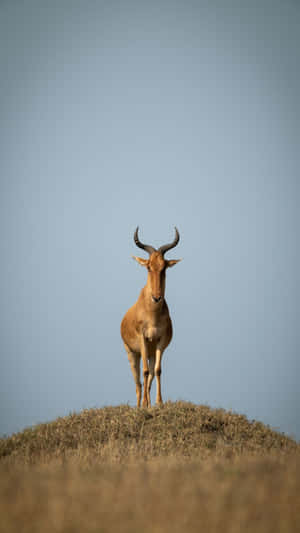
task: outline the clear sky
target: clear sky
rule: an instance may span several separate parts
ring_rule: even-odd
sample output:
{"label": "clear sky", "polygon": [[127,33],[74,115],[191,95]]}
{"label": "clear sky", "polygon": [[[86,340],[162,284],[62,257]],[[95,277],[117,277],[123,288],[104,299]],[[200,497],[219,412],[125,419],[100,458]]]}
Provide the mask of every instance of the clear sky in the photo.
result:
{"label": "clear sky", "polygon": [[184,260],[168,272],[166,296],[173,322],[174,337],[163,358],[162,389],[164,399],[182,399],[241,412],[300,439],[299,346],[299,185],[300,3],[295,0],[127,1],[1,0],[0,9],[0,434],[5,434],[88,407],[125,403],[135,404],[135,387],[118,329],[124,312],[134,303],[146,279],[146,271],[130,258],[132,254],[147,257],[133,242],[134,227],[140,226],[140,239],[156,247],[173,239],[175,224],[181,235],[180,245],[165,257]]}

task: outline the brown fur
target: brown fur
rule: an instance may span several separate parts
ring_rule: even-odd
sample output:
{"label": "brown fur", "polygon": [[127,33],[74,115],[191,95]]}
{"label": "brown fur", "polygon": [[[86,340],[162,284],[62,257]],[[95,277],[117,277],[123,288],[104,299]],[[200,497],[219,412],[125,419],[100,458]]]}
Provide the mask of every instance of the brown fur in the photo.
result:
{"label": "brown fur", "polygon": [[141,291],[138,300],[126,313],[121,324],[121,334],[131,367],[136,386],[137,405],[139,408],[141,401],[140,361],[142,357],[144,381],[143,407],[151,406],[150,395],[151,385],[155,374],[157,382],[156,404],[162,404],[160,376],[161,376],[161,362],[164,351],[171,341],[172,335],[172,325],[167,304],[164,298],[165,290],[165,277],[166,269],[176,264],[180,260],[166,260],[159,251],[154,251],[148,259],[133,257],[137,262],[148,269],[148,276],[146,285]]}

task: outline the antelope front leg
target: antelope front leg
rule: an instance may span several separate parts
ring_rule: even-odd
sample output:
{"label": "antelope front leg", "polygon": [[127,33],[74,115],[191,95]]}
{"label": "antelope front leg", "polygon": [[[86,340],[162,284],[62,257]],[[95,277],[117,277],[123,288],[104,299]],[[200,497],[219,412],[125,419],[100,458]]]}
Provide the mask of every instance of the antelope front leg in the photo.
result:
{"label": "antelope front leg", "polygon": [[142,407],[148,407],[148,393],[147,395],[148,389],[148,382],[149,372],[148,361],[146,343],[144,338],[142,335],[141,346],[141,353],[143,365],[144,386],[143,394]]}
{"label": "antelope front leg", "polygon": [[156,396],[156,404],[158,405],[162,405],[163,401],[162,402],[161,389],[161,361],[163,353],[163,351],[159,348],[156,349],[155,358],[155,374],[157,383]]}
{"label": "antelope front leg", "polygon": [[151,386],[154,376],[155,357],[153,356],[152,356],[148,359],[149,373],[149,374],[147,382],[147,395],[148,407],[151,407],[151,396],[150,394],[151,390]]}

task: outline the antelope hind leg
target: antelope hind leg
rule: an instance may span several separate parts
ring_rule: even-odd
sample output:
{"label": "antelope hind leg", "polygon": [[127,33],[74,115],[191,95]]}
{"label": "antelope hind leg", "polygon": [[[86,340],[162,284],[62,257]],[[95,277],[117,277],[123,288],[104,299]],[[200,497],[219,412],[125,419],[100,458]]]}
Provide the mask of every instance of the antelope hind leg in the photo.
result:
{"label": "antelope hind leg", "polygon": [[134,380],[136,385],[136,389],[137,407],[140,407],[141,401],[141,390],[142,388],[140,380],[140,355],[133,352],[125,345],[126,350],[128,355],[128,359],[130,364]]}

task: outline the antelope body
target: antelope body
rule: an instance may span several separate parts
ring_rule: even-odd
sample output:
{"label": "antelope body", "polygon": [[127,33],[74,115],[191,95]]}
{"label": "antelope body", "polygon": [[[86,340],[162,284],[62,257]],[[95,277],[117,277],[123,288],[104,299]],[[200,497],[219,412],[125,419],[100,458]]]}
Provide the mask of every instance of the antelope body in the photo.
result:
{"label": "antelope body", "polygon": [[162,403],[160,375],[161,377],[161,362],[164,351],[171,341],[172,335],[172,325],[168,307],[164,297],[165,291],[165,279],[166,269],[175,265],[179,260],[168,260],[163,257],[166,252],[177,245],[179,240],[179,233],[175,227],[175,238],[172,243],[162,246],[157,250],[151,246],[141,243],[138,237],[138,226],[134,235],[136,245],[149,253],[149,259],[132,256],[141,265],[147,267],[148,273],[147,283],[140,293],[138,300],[126,313],[121,324],[121,334],[131,367],[136,386],[137,407],[140,407],[142,389],[140,378],[140,360],[142,359],[143,366],[144,388],[142,406],[147,407],[151,405],[150,395],[151,385],[155,374],[157,382],[157,389],[156,402],[159,406]]}

